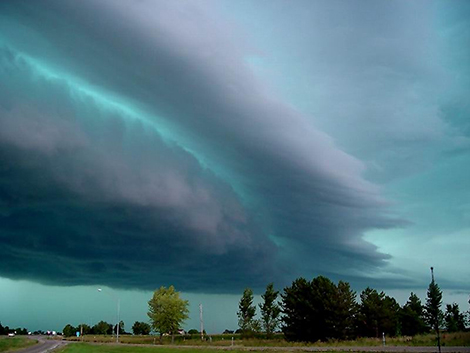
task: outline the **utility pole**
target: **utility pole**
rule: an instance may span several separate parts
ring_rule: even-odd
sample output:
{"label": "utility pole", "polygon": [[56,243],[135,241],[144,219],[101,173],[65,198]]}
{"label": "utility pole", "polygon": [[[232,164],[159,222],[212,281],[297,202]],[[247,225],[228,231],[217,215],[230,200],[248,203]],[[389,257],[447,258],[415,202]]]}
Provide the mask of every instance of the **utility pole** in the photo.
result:
{"label": "utility pole", "polygon": [[205,339],[204,338],[204,332],[203,315],[203,308],[202,304],[199,304],[200,318],[200,326],[201,340]]}
{"label": "utility pole", "polygon": [[[116,297],[116,296],[109,292],[103,292],[101,288],[98,288],[98,292],[102,292],[106,294],[115,300],[116,300],[117,304],[117,317],[116,336],[116,343],[119,343],[119,335],[120,317],[120,298]],[[114,335],[114,332],[113,333]]]}

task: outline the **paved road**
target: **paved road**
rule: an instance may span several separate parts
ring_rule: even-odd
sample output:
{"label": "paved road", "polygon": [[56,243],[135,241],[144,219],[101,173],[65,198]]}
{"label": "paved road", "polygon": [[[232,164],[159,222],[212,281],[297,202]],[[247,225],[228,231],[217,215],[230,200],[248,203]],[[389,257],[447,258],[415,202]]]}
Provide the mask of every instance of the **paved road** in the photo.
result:
{"label": "paved road", "polygon": [[48,339],[46,337],[40,336],[32,336],[29,338],[38,340],[39,343],[35,345],[21,350],[15,351],[15,353],[43,353],[50,352],[55,349],[68,343],[67,341]]}

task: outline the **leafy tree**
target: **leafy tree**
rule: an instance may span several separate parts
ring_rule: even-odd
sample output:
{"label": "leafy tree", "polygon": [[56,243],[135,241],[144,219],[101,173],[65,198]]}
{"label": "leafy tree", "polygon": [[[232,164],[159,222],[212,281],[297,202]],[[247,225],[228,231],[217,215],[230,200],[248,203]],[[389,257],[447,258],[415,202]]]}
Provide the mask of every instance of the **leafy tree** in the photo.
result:
{"label": "leafy tree", "polygon": [[151,328],[151,327],[148,323],[144,322],[141,322],[135,321],[132,327],[132,331],[134,335],[146,335],[150,334]]}
{"label": "leafy tree", "polygon": [[378,337],[383,333],[393,336],[397,335],[399,328],[399,315],[400,307],[394,298],[385,295],[383,291],[379,293],[374,289],[368,287],[360,294],[361,302],[359,312],[359,330],[362,335],[370,337]]}
{"label": "leafy tree", "polygon": [[18,327],[13,330],[14,331],[16,335],[27,335],[28,333],[27,329],[25,328]]}
{"label": "leafy tree", "polygon": [[[187,333],[191,335],[192,335],[201,334],[199,333],[201,332],[196,329],[190,329]],[[204,337],[206,335],[206,331],[204,330],[203,329],[203,333]]]}
{"label": "leafy tree", "polygon": [[77,326],[77,331],[81,332],[82,335],[86,335],[91,333],[91,329],[92,330],[90,326],[86,324],[81,324]]}
{"label": "leafy tree", "polygon": [[261,332],[261,324],[260,320],[253,320],[253,322],[250,334],[254,333],[258,333]]}
{"label": "leafy tree", "polygon": [[401,331],[403,335],[409,336],[413,336],[427,332],[428,328],[425,322],[424,317],[424,313],[423,306],[420,300],[417,295],[412,292],[407,302],[403,307],[400,312]]}
{"label": "leafy tree", "polygon": [[[466,312],[467,318],[467,322],[470,326],[470,309]],[[468,301],[469,305],[470,303],[470,298]]]}
{"label": "leafy tree", "polygon": [[263,303],[259,305],[261,313],[261,322],[264,329],[266,333],[268,338],[272,336],[273,333],[279,325],[279,317],[281,310],[279,306],[276,301],[278,296],[279,292],[274,290],[273,282],[267,286],[265,293],[261,296],[263,300]]}
{"label": "leafy tree", "polygon": [[72,326],[71,324],[67,324],[63,329],[62,331],[64,336],[67,337],[75,336],[77,331],[78,331],[76,327]]}
{"label": "leafy tree", "polygon": [[6,334],[6,333],[5,329],[2,325],[0,321],[0,335],[2,335]]}
{"label": "leafy tree", "polygon": [[[126,334],[125,329],[125,325],[122,319],[119,323],[119,334]],[[116,334],[117,334],[117,325],[114,325],[113,328],[113,333]]]}
{"label": "leafy tree", "polygon": [[246,288],[244,291],[239,303],[239,311],[237,312],[238,320],[238,324],[242,333],[245,334],[255,331],[259,325],[254,318],[256,313],[256,307],[253,303],[253,292],[250,288]]}
{"label": "leafy tree", "polygon": [[172,336],[172,342],[174,339],[174,335],[178,330],[183,322],[188,318],[189,310],[188,308],[189,302],[180,298],[180,293],[176,291],[173,286],[166,288],[162,286],[154,292],[152,299],[150,299],[148,303],[149,307],[148,315],[150,319],[152,328],[160,334],[160,341],[164,333],[170,333]]}
{"label": "leafy tree", "polygon": [[452,332],[465,331],[465,317],[463,313],[460,313],[459,306],[456,302],[452,304],[446,304],[445,322],[446,326],[448,332]]}
{"label": "leafy tree", "polygon": [[101,321],[94,325],[92,329],[95,334],[99,334],[103,335],[110,334],[113,332],[113,325],[110,324],[104,321]]}

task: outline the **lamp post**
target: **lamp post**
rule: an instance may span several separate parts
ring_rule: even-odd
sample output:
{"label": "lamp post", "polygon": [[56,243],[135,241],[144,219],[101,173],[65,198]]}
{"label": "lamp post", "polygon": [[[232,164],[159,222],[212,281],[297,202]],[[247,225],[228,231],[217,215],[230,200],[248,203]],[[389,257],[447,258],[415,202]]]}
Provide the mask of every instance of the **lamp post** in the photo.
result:
{"label": "lamp post", "polygon": [[[103,292],[113,298],[117,303],[117,316],[116,335],[116,343],[119,343],[119,336],[120,318],[120,299],[110,293],[106,292]],[[98,288],[98,292],[102,292],[104,291],[100,288]]]}

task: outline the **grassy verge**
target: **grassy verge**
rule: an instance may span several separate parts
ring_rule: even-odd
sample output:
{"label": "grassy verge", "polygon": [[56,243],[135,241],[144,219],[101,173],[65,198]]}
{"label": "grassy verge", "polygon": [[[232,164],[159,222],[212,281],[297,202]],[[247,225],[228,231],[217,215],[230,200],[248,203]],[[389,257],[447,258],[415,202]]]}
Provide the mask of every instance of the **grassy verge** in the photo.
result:
{"label": "grassy verge", "polygon": [[[235,349],[230,351],[213,349],[176,347],[178,348],[157,346],[155,347],[145,347],[118,345],[95,345],[84,343],[78,343],[76,344],[70,344],[60,349],[55,351],[55,353],[128,353],[223,353],[247,353],[247,350],[239,350]],[[249,353],[267,353],[264,351],[251,349]],[[270,353],[277,353],[274,351],[270,351]],[[341,352],[333,352],[336,353],[343,353]],[[283,352],[281,350],[277,352]],[[329,352],[321,352],[325,353]]]}
{"label": "grassy verge", "polygon": [[[287,342],[280,336],[270,340],[258,338],[246,339],[242,339],[237,335],[209,335],[213,340],[208,339],[203,341],[198,337],[191,337],[177,336],[175,342],[174,346],[218,346],[223,347],[232,345],[231,337],[234,337],[234,345],[248,347],[302,347],[307,346],[330,347],[349,347],[372,346],[382,346],[382,339],[374,338],[359,338],[355,340],[345,341],[332,340],[325,342],[308,343],[302,342]],[[386,344],[389,346],[435,346],[437,343],[435,335],[431,334],[409,337],[395,337],[397,338],[386,337]],[[470,332],[460,332],[456,333],[442,333],[441,338],[442,346],[470,346]],[[159,337],[155,336],[143,336],[121,335],[120,342],[126,344],[159,344]],[[87,335],[79,339],[83,342],[104,343],[111,343],[115,342],[115,338],[111,336]],[[171,344],[171,337],[164,337],[163,344]],[[75,337],[70,340],[77,340]]]}
{"label": "grassy verge", "polygon": [[16,350],[30,346],[31,346],[37,343],[37,341],[35,340],[29,339],[25,337],[1,337],[0,340],[0,352],[3,352]]}

